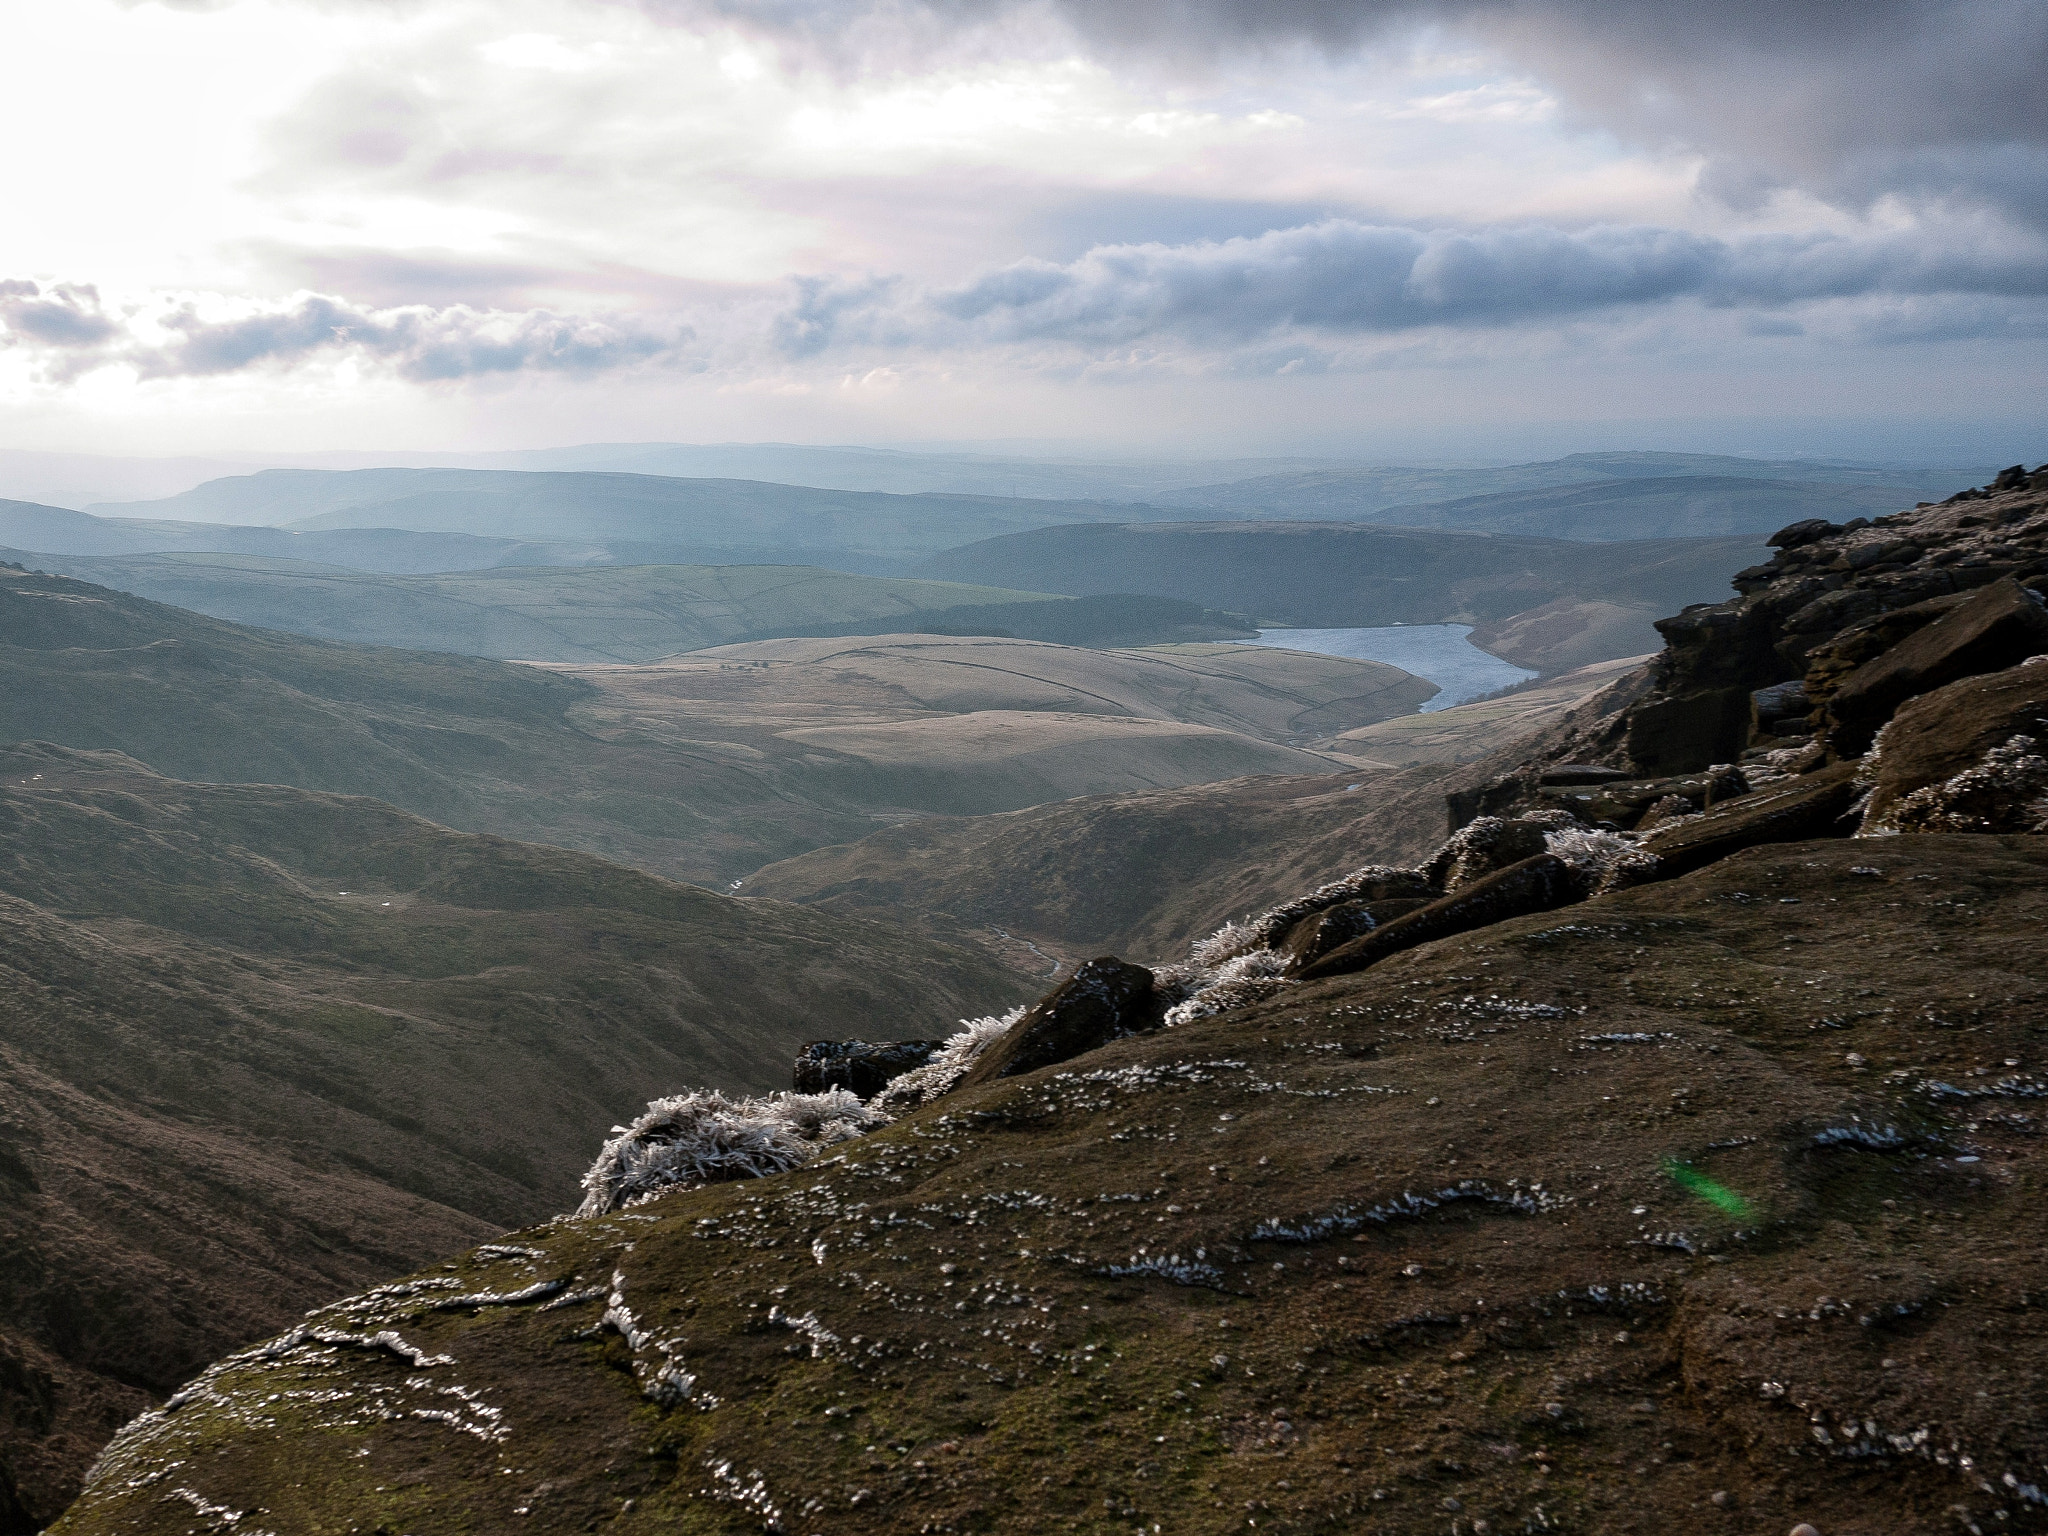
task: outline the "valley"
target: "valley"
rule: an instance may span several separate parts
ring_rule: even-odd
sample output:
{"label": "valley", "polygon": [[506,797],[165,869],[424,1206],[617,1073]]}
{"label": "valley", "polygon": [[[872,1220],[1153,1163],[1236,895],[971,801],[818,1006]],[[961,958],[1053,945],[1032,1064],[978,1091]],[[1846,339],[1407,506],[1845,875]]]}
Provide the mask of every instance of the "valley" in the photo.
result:
{"label": "valley", "polygon": [[1434,688],[1379,664],[1238,646],[1107,652],[1038,642],[934,636],[752,642],[644,667],[531,667],[446,654],[342,645],[225,623],[64,578],[0,571],[0,738],[121,751],[172,777],[370,795],[447,825],[577,848],[670,877],[723,887],[765,863],[925,815],[1004,811],[1052,798],[1326,767],[1331,762],[1295,742],[1413,710]]}

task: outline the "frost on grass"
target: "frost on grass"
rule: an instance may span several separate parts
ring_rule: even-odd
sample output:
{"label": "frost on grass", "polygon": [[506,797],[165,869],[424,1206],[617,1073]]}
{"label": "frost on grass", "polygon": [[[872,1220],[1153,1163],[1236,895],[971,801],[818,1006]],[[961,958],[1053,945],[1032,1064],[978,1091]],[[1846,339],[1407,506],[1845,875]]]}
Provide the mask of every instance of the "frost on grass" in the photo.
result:
{"label": "frost on grass", "polygon": [[614,1212],[670,1189],[781,1173],[806,1161],[822,1148],[858,1137],[889,1122],[889,1115],[871,1108],[846,1089],[836,1088],[822,1094],[778,1093],[757,1098],[730,1099],[719,1090],[701,1090],[652,1101],[642,1115],[607,1142],[582,1182],[586,1196],[577,1214],[588,1217]]}
{"label": "frost on grass", "polygon": [[1368,1226],[1383,1227],[1396,1221],[1420,1218],[1453,1203],[1474,1202],[1531,1215],[1542,1214],[1570,1202],[1545,1190],[1541,1182],[1523,1186],[1517,1181],[1502,1189],[1471,1179],[1453,1185],[1419,1194],[1409,1191],[1366,1208],[1343,1204],[1327,1212],[1289,1220],[1267,1217],[1246,1233],[1246,1241],[1294,1244],[1318,1243],[1359,1232]]}
{"label": "frost on grass", "polygon": [[1133,1255],[1127,1263],[1107,1265],[1092,1272],[1099,1276],[1114,1279],[1157,1277],[1184,1286],[1223,1290],[1225,1277],[1219,1268],[1199,1261],[1202,1256],[1199,1252],[1195,1259],[1183,1259],[1179,1254]]}
{"label": "frost on grass", "polygon": [[1642,852],[1633,837],[1614,831],[1574,826],[1549,831],[1544,835],[1547,851],[1564,861],[1589,889],[1599,888],[1617,868]]}
{"label": "frost on grass", "polygon": [[1165,1025],[1170,1028],[1261,1001],[1290,984],[1285,978],[1288,957],[1273,949],[1261,948],[1238,954],[1213,969],[1199,970],[1193,963],[1164,972],[1161,977],[1180,997],[1165,1014]]}
{"label": "frost on grass", "polygon": [[1000,1016],[987,1016],[962,1022],[962,1029],[944,1041],[926,1064],[892,1081],[870,1102],[869,1109],[885,1117],[899,1116],[950,1091],[971,1068],[979,1056],[1021,1019],[1025,1011],[1021,1005]]}

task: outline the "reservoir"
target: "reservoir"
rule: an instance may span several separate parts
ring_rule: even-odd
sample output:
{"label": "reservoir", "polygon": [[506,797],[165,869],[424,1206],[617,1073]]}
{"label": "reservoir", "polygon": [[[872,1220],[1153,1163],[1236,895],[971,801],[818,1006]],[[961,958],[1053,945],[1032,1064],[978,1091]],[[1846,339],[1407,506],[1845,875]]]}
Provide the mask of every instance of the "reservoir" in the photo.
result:
{"label": "reservoir", "polygon": [[1425,712],[1440,710],[1487,695],[1537,676],[1534,671],[1512,665],[1469,643],[1470,626],[1453,624],[1331,629],[1267,629],[1247,643],[1387,663],[1438,685],[1442,691],[1420,707]]}

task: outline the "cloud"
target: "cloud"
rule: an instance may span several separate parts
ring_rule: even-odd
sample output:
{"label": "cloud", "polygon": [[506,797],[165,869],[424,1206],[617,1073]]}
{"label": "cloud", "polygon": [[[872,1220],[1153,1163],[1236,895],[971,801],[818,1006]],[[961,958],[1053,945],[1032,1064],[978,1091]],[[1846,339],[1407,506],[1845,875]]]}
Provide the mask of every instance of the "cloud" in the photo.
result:
{"label": "cloud", "polygon": [[1739,205],[1791,187],[1845,206],[1867,208],[1888,198],[1997,208],[2042,224],[2048,216],[2048,8],[2033,0],[1534,0],[1039,0],[638,0],[650,13],[699,22],[708,16],[755,27],[812,53],[840,46],[871,68],[892,36],[906,55],[929,49],[932,29],[982,37],[985,49],[1014,45],[1028,22],[1057,22],[1071,40],[1105,54],[1219,68],[1251,52],[1306,47],[1335,55],[1432,30],[1478,42],[1543,79],[1577,116],[1651,148],[1689,150],[1709,158],[1703,186]]}
{"label": "cloud", "polygon": [[17,338],[46,347],[69,348],[97,346],[118,333],[119,323],[102,312],[98,291],[89,285],[60,285],[47,289],[27,280],[0,280],[0,340]]}
{"label": "cloud", "polygon": [[1814,301],[1955,294],[2022,300],[2048,297],[2048,253],[2039,241],[2016,236],[1946,249],[1909,236],[1865,240],[1831,235],[1765,235],[1730,242],[1670,228],[1611,227],[1572,232],[1541,226],[1434,232],[1334,220],[1259,236],[1178,246],[1151,244],[1099,248],[1072,262],[1021,261],[992,270],[963,285],[910,292],[896,285],[807,282],[776,335],[790,356],[815,356],[836,346],[925,344],[950,346],[1058,342],[1091,349],[1165,338],[1215,347],[1243,346],[1290,334],[1340,337],[1446,328],[1507,328],[1649,309],[1687,300],[1715,308],[1774,310]]}
{"label": "cloud", "polygon": [[145,379],[190,378],[352,361],[419,383],[521,373],[604,373],[639,367],[773,377],[793,365],[864,366],[890,354],[1018,356],[1076,366],[1148,366],[1165,348],[1223,372],[1303,372],[1342,366],[1341,348],[1360,338],[1391,338],[1458,357],[1565,326],[1621,331],[1659,316],[1732,312],[1727,334],[1873,343],[2037,336],[2048,313],[2048,240],[1990,224],[1970,226],[1945,243],[1919,231],[1886,235],[1768,234],[1725,239],[1657,226],[1607,226],[1573,231],[1535,224],[1447,232],[1335,219],[1231,240],[1099,246],[1070,261],[1023,260],[989,268],[964,282],[934,285],[896,276],[811,276],[635,316],[421,305],[373,307],[317,292],[265,304],[169,297],[109,311],[90,286],[0,282],[0,345],[29,349],[54,380],[121,365]]}
{"label": "cloud", "polygon": [[264,368],[285,369],[317,362],[360,361],[418,383],[522,372],[600,373],[658,361],[680,364],[693,332],[673,317],[583,317],[542,310],[515,312],[418,305],[373,309],[321,294],[302,294],[279,304],[226,306],[188,298],[138,306],[120,317],[106,313],[92,288],[69,284],[45,291],[32,282],[0,281],[0,346],[24,348],[40,359],[47,377],[62,383],[103,367],[127,367],[143,379],[210,377]]}

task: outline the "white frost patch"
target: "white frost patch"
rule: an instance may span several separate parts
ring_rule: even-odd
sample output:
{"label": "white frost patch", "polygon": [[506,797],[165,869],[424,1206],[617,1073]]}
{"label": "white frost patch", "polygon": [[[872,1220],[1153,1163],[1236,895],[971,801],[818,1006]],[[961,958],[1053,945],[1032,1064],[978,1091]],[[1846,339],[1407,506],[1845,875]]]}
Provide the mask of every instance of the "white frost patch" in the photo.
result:
{"label": "white frost patch", "polygon": [[1626,860],[1639,851],[1636,840],[1625,833],[1580,827],[1551,830],[1545,834],[1545,844],[1548,851],[1562,860],[1589,884],[1597,885]]}
{"label": "white frost patch", "polygon": [[1285,978],[1288,957],[1273,949],[1257,949],[1238,955],[1212,970],[1197,970],[1191,965],[1162,973],[1162,979],[1183,995],[1165,1014],[1165,1025],[1170,1028],[1263,1000],[1290,984]]}
{"label": "white frost patch", "polygon": [[810,1356],[814,1359],[821,1358],[826,1349],[841,1343],[840,1337],[826,1328],[813,1311],[798,1315],[783,1311],[779,1305],[771,1305],[767,1321],[790,1329],[804,1335],[810,1341]]}
{"label": "white frost patch", "polygon": [[692,1400],[702,1409],[719,1407],[721,1400],[710,1394],[697,1392],[696,1377],[683,1368],[679,1338],[658,1336],[644,1326],[625,1300],[625,1274],[615,1270],[600,1328],[611,1328],[621,1335],[634,1357],[634,1371],[645,1397],[669,1408]]}
{"label": "white frost patch", "polygon": [[606,1144],[582,1182],[586,1196],[577,1214],[586,1217],[608,1214],[670,1189],[781,1173],[806,1161],[820,1149],[860,1136],[887,1123],[890,1118],[841,1087],[816,1096],[784,1092],[757,1098],[730,1099],[718,1090],[700,1090],[651,1102],[640,1117]]}

